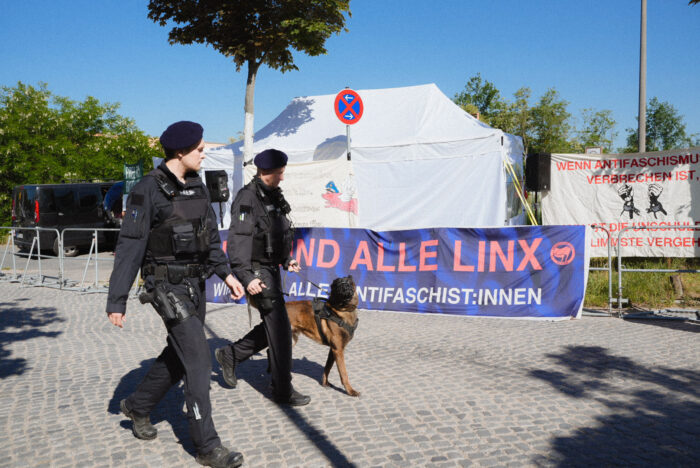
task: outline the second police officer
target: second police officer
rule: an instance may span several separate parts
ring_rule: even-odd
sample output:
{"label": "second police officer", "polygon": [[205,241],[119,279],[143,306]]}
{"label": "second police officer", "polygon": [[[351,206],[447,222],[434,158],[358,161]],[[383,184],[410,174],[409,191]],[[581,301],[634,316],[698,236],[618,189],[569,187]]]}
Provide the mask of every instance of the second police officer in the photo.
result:
{"label": "second police officer", "polygon": [[227,251],[233,272],[239,278],[259,310],[262,321],[241,339],[231,345],[217,349],[215,355],[222,368],[224,380],[232,387],[236,386],[235,366],[269,346],[269,365],[271,372],[273,398],[277,403],[295,406],[307,405],[311,398],[296,391],[291,383],[292,347],[291,328],[284,301],[280,273],[280,265],[290,271],[299,272],[300,266],[290,255],[293,239],[293,233],[288,215],[290,208],[279,186],[283,179],[288,157],[283,151],[268,149],[258,154],[254,160],[257,170],[256,176],[238,192],[232,206]]}
{"label": "second police officer", "polygon": [[184,379],[184,393],[190,432],[199,464],[215,467],[239,467],[243,462],[243,455],[224,447],[214,427],[209,394],[212,364],[210,351],[203,329],[206,311],[205,280],[212,272],[224,280],[235,299],[244,295],[242,286],[231,273],[225,254],[221,249],[216,219],[209,201],[209,194],[197,173],[204,158],[203,129],[198,123],[182,121],[170,125],[159,138],[166,155],[165,161],[136,184],[130,192],[116,250],[106,309],[110,321],[119,328],[124,326],[127,295],[140,267],[147,293],[141,295],[140,300],[151,302],[165,324],[167,331],[167,345],[152,365],[135,391],[120,403],[121,411],[133,421],[133,433],[139,439],[155,439],[157,432],[148,415],[174,384]]}

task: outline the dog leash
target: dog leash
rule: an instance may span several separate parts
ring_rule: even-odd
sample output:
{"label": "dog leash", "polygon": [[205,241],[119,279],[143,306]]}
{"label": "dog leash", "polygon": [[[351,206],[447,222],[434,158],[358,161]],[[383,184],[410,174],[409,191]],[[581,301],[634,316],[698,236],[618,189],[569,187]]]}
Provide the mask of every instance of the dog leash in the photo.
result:
{"label": "dog leash", "polygon": [[[324,291],[324,288],[313,282],[309,280],[298,272],[294,272],[303,280],[311,284],[316,287],[320,291]],[[252,328],[252,313],[250,301],[246,298],[247,307],[249,322],[249,327]],[[286,292],[286,275],[284,275],[282,289],[282,294],[285,296],[289,296],[289,293]]]}
{"label": "dog leash", "polygon": [[311,281],[307,278],[303,276],[298,272],[293,272],[296,274],[303,280],[311,284],[316,287],[319,291],[323,291],[325,289]]}
{"label": "dog leash", "polygon": [[[324,289],[317,284],[309,280],[298,272],[293,272],[303,280],[311,284],[316,287],[319,291],[323,291]],[[289,296],[289,293],[285,292],[286,288],[286,279],[287,275],[285,275],[283,279],[283,295],[288,296]]]}

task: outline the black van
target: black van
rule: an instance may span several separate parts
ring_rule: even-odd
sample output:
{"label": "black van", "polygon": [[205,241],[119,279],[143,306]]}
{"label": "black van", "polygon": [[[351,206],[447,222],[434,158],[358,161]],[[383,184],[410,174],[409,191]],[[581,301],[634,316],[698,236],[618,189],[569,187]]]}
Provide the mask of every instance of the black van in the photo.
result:
{"label": "black van", "polygon": [[[110,227],[103,205],[103,198],[114,182],[100,183],[38,184],[29,184],[18,186],[13,189],[12,208],[12,227],[20,227],[57,229],[60,233],[66,228],[99,228]],[[77,255],[81,248],[90,247],[92,240],[93,231],[69,231],[64,234],[64,255],[70,257]],[[14,241],[21,251],[30,251],[36,230],[18,230],[15,233]],[[39,231],[41,248],[58,255],[58,240],[55,231]],[[98,242],[105,242],[104,231],[98,231]]]}

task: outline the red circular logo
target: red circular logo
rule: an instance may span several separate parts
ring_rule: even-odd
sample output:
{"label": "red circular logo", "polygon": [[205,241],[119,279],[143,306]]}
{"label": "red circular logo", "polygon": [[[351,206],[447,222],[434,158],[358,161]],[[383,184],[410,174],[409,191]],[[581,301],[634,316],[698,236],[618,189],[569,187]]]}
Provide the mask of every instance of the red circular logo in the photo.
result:
{"label": "red circular logo", "polygon": [[568,242],[557,242],[552,248],[550,252],[550,256],[553,262],[559,265],[566,265],[572,262],[575,257],[576,252],[572,244]]}

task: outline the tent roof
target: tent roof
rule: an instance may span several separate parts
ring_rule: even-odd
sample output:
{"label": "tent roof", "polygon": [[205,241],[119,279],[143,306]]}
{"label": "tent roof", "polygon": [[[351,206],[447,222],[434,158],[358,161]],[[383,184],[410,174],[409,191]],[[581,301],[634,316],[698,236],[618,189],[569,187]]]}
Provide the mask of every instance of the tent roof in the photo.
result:
{"label": "tent roof", "polygon": [[[381,160],[390,159],[419,159],[464,156],[465,144],[469,145],[471,155],[493,151],[493,141],[497,138],[500,144],[502,132],[479,121],[456,105],[433,84],[383,89],[357,90],[365,106],[361,120],[350,128],[353,159]],[[346,126],[335,115],[333,107],[336,95],[296,97],[276,118],[255,134],[253,152],[257,153],[267,148],[280,148],[288,154],[291,162],[302,162],[315,160],[336,159],[346,153]],[[242,154],[243,141],[224,147],[238,154]],[[397,156],[396,147],[402,147],[401,156]]]}

